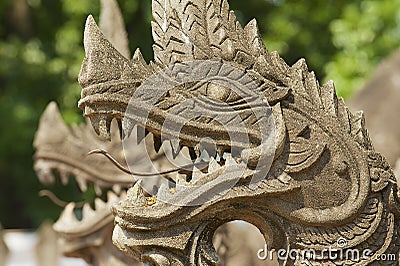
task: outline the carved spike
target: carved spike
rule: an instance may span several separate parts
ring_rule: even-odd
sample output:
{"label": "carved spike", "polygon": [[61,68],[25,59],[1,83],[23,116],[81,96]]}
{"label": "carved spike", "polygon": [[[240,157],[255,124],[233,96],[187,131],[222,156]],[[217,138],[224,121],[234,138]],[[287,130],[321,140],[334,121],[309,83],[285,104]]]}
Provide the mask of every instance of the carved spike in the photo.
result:
{"label": "carved spike", "polygon": [[70,133],[70,131],[63,121],[60,112],[56,103],[51,101],[47,106],[45,110],[40,119],[38,130],[36,134],[35,139],[33,143],[35,149],[39,149],[41,145],[46,145],[54,143],[59,143],[67,137]]}
{"label": "carved spike", "polygon": [[101,210],[99,209],[103,209],[107,207],[107,205],[103,200],[99,198],[95,198],[94,204],[95,202],[95,207],[96,211]]}
{"label": "carved spike", "polygon": [[212,173],[220,169],[221,167],[219,163],[212,157],[210,159],[208,171],[210,172],[208,173]]}
{"label": "carved spike", "polygon": [[[80,71],[78,79],[80,85],[84,88],[90,85],[102,83],[111,80],[116,80],[120,78],[122,73],[125,62],[128,62],[126,58],[119,53],[105,37],[98,27],[91,14],[87,19],[85,29],[84,36],[85,58]],[[103,63],[107,61],[107,65]]]}
{"label": "carved spike", "polygon": [[122,121],[122,138],[124,139],[130,136],[134,127],[135,127],[136,123],[134,120],[124,117]]}
{"label": "carved spike", "polygon": [[338,102],[338,120],[341,126],[346,133],[351,133],[351,128],[350,123],[351,125],[350,116],[350,112],[346,106],[343,99],[339,97]]}
{"label": "carved spike", "polygon": [[115,184],[112,186],[112,190],[118,195],[120,195],[122,190],[122,189],[121,185]]}
{"label": "carved spike", "polygon": [[132,59],[132,61],[135,67],[134,67],[136,75],[136,76],[141,77],[146,77],[150,76],[153,72],[154,66],[153,68],[150,64],[149,66],[143,57],[143,56],[139,48],[137,49],[136,49]]}
{"label": "carved spike", "polygon": [[111,141],[111,123],[113,118],[112,116],[104,115],[100,115],[98,116],[99,122],[99,136],[104,139],[110,141]]}
{"label": "carved spike", "polygon": [[244,31],[251,46],[253,56],[257,58],[258,57],[266,53],[266,48],[262,40],[257,23],[256,19],[253,19],[245,26]]}
{"label": "carved spike", "polygon": [[40,163],[40,162],[35,164],[35,170],[37,171],[38,177],[41,183],[44,184],[54,184],[55,180],[55,178],[50,169],[42,168],[44,166],[40,165],[45,163]]}
{"label": "carved spike", "polygon": [[229,166],[233,166],[237,165],[236,161],[235,161],[230,153],[228,153],[226,157],[226,160],[225,165],[229,167]]}
{"label": "carved spike", "polygon": [[107,202],[109,205],[115,203],[119,201],[119,197],[113,192],[112,191],[108,191],[107,194]]}
{"label": "carved spike", "polygon": [[338,102],[338,98],[337,98],[335,89],[333,81],[329,81],[322,87],[321,92],[321,98],[324,108],[330,115],[335,117],[337,116]]}
{"label": "carved spike", "polygon": [[170,140],[169,140],[172,150],[173,158],[175,159],[178,155],[181,149],[181,147],[179,143],[181,141],[178,139],[172,139]]}
{"label": "carved spike", "polygon": [[320,91],[320,87],[315,75],[316,74],[312,71],[313,72],[307,73],[307,77],[305,81],[305,88],[310,96],[309,98],[311,99],[316,108],[321,108],[322,104]]}
{"label": "carved spike", "polygon": [[68,184],[69,180],[69,174],[65,171],[60,171],[59,175],[60,173],[60,176],[61,184],[65,186]]}
{"label": "carved spike", "polygon": [[85,203],[83,207],[82,214],[83,219],[86,220],[91,220],[95,215],[95,211],[91,208],[89,203]]}
{"label": "carved spike", "polygon": [[193,167],[192,177],[192,181],[195,185],[197,181],[201,180],[204,176],[204,175],[201,170],[196,167]]}
{"label": "carved spike", "polygon": [[133,80],[133,77],[134,79],[136,75],[137,77],[136,72],[137,71],[136,69],[134,70],[131,65],[127,62],[126,61],[123,67],[123,70],[121,74],[121,79],[124,80]]}
{"label": "carved spike", "polygon": [[134,53],[132,60],[135,64],[138,64],[144,67],[147,67],[147,64],[143,57],[142,52],[141,54],[140,48],[137,48]]}
{"label": "carved spike", "polygon": [[94,183],[96,184],[94,184],[94,189],[97,196],[101,196],[102,194],[102,189],[99,184]]}
{"label": "carved spike", "polygon": [[80,176],[76,176],[75,178],[79,187],[82,192],[83,192],[87,191],[87,183],[86,179]]}
{"label": "carved spike", "polygon": [[357,112],[353,115],[351,115],[351,133],[352,135],[357,141],[360,145],[367,147],[370,149],[370,143],[369,139],[368,134],[365,128],[365,119],[364,114],[362,111],[358,111],[360,112]]}
{"label": "carved spike", "polygon": [[156,202],[162,202],[167,200],[170,194],[169,189],[166,185],[165,183],[162,183],[159,188],[157,194],[157,198]]}
{"label": "carved spike", "polygon": [[143,189],[141,186],[142,179],[136,182],[136,183],[133,187],[128,190],[127,195],[127,200],[131,203],[137,206],[142,206],[146,205],[146,200]]}
{"label": "carved spike", "polygon": [[66,225],[70,226],[79,222],[76,217],[74,213],[75,205],[75,203],[71,202],[65,207],[59,218],[57,222],[54,226],[56,230],[61,231],[63,230],[65,225]]}

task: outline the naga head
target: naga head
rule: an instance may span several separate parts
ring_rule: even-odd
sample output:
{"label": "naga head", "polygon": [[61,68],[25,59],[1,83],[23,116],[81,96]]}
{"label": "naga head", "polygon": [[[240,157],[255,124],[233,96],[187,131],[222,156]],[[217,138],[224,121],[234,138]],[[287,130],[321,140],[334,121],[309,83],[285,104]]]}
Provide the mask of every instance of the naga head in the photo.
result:
{"label": "naga head", "polygon": [[[365,247],[370,244],[374,252],[398,251],[398,226],[399,204],[397,184],[391,169],[384,158],[374,150],[365,127],[362,112],[352,114],[337,96],[332,81],[321,86],[302,58],[292,66],[287,65],[276,52],[270,52],[265,48],[254,19],[243,28],[237,21],[226,0],[206,0],[166,1],[152,0],[153,14],[154,61],[147,64],[138,49],[131,60],[122,56],[104,36],[91,16],[87,19],[84,37],[86,55],[78,79],[83,89],[79,106],[90,120],[97,134],[110,139],[110,126],[114,119],[118,122],[126,151],[138,149],[129,139],[132,134],[140,139],[148,135],[154,139],[154,151],[170,148],[168,160],[178,168],[176,177],[153,190],[153,202],[149,205],[140,181],[128,191],[127,198],[113,206],[116,225],[113,236],[114,244],[128,255],[156,265],[214,265],[218,263],[211,241],[215,230],[221,225],[232,220],[245,220],[257,226],[267,239],[269,247],[301,250],[308,249],[322,250],[328,247],[347,249]],[[308,259],[316,263],[331,261],[327,256]],[[279,260],[289,263],[297,261],[287,254]],[[173,160],[181,155],[188,160],[184,165]],[[346,245],[342,246],[338,239],[346,238]],[[361,260],[374,262],[374,256]],[[373,243],[379,234],[380,240]]]}

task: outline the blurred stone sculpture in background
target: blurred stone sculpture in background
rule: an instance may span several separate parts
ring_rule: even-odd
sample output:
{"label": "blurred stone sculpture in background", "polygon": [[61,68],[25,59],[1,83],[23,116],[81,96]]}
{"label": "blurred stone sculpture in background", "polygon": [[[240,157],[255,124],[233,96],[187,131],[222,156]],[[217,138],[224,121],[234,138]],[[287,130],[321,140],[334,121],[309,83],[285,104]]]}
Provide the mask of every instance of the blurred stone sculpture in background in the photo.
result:
{"label": "blurred stone sculpture in background", "polygon": [[38,242],[36,245],[36,249],[37,259],[38,265],[43,266],[52,266],[57,265],[60,257],[60,251],[57,234],[52,227],[52,222],[46,221],[41,225],[37,231],[38,238]]}
{"label": "blurred stone sculpture in background", "polygon": [[[80,207],[71,202],[65,208],[54,228],[59,237],[61,251],[64,255],[82,258],[92,265],[141,265],[123,254],[111,244],[111,233],[113,229],[113,219],[110,209],[111,205],[126,196],[124,190],[132,184],[132,177],[123,173],[111,164],[105,158],[86,155],[93,149],[105,149],[121,162],[125,162],[121,142],[116,134],[113,142],[107,143],[97,137],[89,125],[74,126],[69,129],[63,121],[56,104],[51,102],[42,116],[34,142],[34,146],[36,150],[34,167],[41,182],[45,184],[51,184],[56,182],[55,173],[59,176],[59,183],[68,184],[70,176],[74,177],[81,191],[85,192],[92,183],[98,197],[94,203],[94,210],[89,202]],[[130,55],[126,33],[121,13],[115,0],[101,0],[101,26],[111,42],[116,46],[123,55],[129,58]],[[75,208],[82,211],[82,219],[78,220],[74,213]],[[107,189],[107,195],[103,195],[103,191]],[[137,153],[130,156],[136,156],[141,157]]]}
{"label": "blurred stone sculpture in background", "polygon": [[363,110],[367,118],[366,123],[373,143],[377,151],[381,152],[385,155],[389,162],[395,169],[398,175],[400,172],[400,99],[400,50],[397,50],[380,64],[366,83],[349,102],[349,107],[354,110]]}
{"label": "blurred stone sculpture in background", "polygon": [[[70,176],[74,177],[81,191],[86,191],[91,184],[99,197],[95,199],[94,210],[89,203],[79,206],[72,202],[67,205],[54,227],[59,237],[59,246],[64,256],[79,257],[94,265],[125,265],[129,262],[133,265],[132,261],[127,258],[111,244],[110,236],[113,228],[113,218],[109,207],[126,195],[123,189],[128,187],[132,182],[131,177],[124,174],[108,162],[105,158],[86,155],[91,150],[101,148],[106,149],[119,159],[123,158],[120,141],[106,143],[98,138],[92,131],[89,125],[74,126],[70,129],[65,125],[58,110],[57,106],[54,102],[49,104],[42,116],[34,143],[36,150],[34,167],[41,182],[48,185],[58,182],[65,185],[69,182]],[[74,212],[75,207],[82,212],[82,219],[78,221]],[[102,191],[106,189],[110,189],[105,197]],[[119,264],[107,264],[108,260],[116,263],[120,260]],[[53,197],[48,191],[41,193]]]}
{"label": "blurred stone sculpture in background", "polygon": [[3,238],[3,228],[1,224],[0,225],[0,266],[5,266],[5,264],[7,257],[8,252],[8,248]]}
{"label": "blurred stone sculpture in background", "polygon": [[397,51],[381,63],[374,72],[371,77],[349,102],[349,106],[353,109],[362,109],[368,117],[365,121],[368,123],[371,139],[374,143],[377,150],[383,151],[392,165],[400,156],[400,141],[400,128],[399,123],[397,123],[400,112],[400,106],[398,103],[400,99],[400,51]]}

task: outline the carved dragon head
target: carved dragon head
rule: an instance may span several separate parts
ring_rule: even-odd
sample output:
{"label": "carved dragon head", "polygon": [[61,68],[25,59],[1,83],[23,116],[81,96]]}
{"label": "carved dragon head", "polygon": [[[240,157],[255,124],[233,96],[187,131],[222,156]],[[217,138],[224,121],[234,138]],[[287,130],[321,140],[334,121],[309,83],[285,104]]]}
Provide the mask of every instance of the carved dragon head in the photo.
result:
{"label": "carved dragon head", "polygon": [[[313,249],[319,252],[330,247],[342,251],[370,249],[374,254],[399,253],[399,206],[398,189],[392,170],[383,157],[373,149],[366,130],[362,113],[352,114],[337,96],[332,82],[320,86],[313,72],[309,71],[303,58],[290,67],[274,52],[269,52],[264,46],[254,19],[243,28],[237,21],[226,0],[152,0],[153,14],[154,61],[147,65],[138,49],[131,60],[126,59],[105,38],[91,16],[87,19],[84,37],[86,54],[78,80],[83,88],[79,106],[91,121],[94,129],[101,137],[110,138],[110,122],[116,118],[125,139],[135,130],[151,132],[157,151],[164,143],[170,143],[175,156],[187,146],[193,162],[193,170],[182,169],[186,176],[182,181],[178,173],[173,190],[162,186],[158,190],[156,203],[149,206],[139,183],[129,190],[127,199],[113,206],[116,225],[113,236],[114,243],[126,254],[155,265],[216,265],[218,261],[211,242],[215,229],[228,221],[240,219],[256,225],[266,237],[271,248],[284,248],[287,252],[280,260],[287,265],[332,265],[345,262],[343,257],[331,258],[326,254],[309,258],[292,258],[289,251]],[[377,262],[376,254],[354,260],[349,264],[362,265]],[[254,176],[258,176],[256,186],[251,186]],[[199,170],[196,162],[206,161]]]}
{"label": "carved dragon head", "polygon": [[[68,256],[84,258],[89,263],[100,266],[103,261],[109,260],[127,262],[127,258],[111,245],[110,237],[113,227],[113,218],[110,208],[113,204],[125,198],[126,194],[125,190],[133,183],[130,176],[123,173],[108,163],[105,158],[86,155],[91,150],[100,148],[105,149],[119,159],[123,159],[122,145],[117,134],[114,134],[113,142],[105,142],[99,138],[88,124],[84,124],[70,128],[66,126],[60,114],[56,103],[52,102],[47,107],[41,118],[34,142],[36,152],[34,156],[34,167],[41,182],[47,185],[51,185],[58,181],[63,185],[67,185],[73,176],[80,190],[84,192],[92,185],[97,195],[94,201],[94,208],[91,207],[91,203],[87,202],[82,206],[71,201],[65,207],[60,217],[53,227],[58,234],[62,253]],[[78,219],[75,212],[81,213],[82,218]],[[103,249],[108,249],[105,253]]]}

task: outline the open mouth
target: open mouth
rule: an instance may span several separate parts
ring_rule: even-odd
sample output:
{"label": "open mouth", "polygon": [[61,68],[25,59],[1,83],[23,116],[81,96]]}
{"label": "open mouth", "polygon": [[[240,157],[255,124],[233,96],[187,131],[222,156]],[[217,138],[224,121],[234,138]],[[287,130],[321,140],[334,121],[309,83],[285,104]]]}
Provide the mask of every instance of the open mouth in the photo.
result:
{"label": "open mouth", "polygon": [[[230,169],[240,170],[249,177],[253,170],[247,169],[246,164],[241,161],[240,155],[235,156],[226,150],[218,149],[216,145],[212,145],[201,143],[195,146],[186,146],[170,139],[164,139],[146,130],[140,125],[135,125],[129,134],[125,135],[123,142],[129,169],[123,166],[107,152],[103,150],[96,150],[91,152],[106,156],[117,168],[133,176],[136,181],[140,181],[140,185],[147,193],[146,206],[152,205],[159,201],[165,201],[169,199],[161,197],[168,195],[172,197],[184,191],[187,195],[189,189],[198,189],[203,185],[214,182]],[[129,158],[129,150],[141,150],[147,159],[138,164],[138,162]],[[158,167],[155,158],[164,162],[163,167]],[[234,179],[238,179],[242,176],[236,173]],[[148,171],[140,170],[147,167]],[[104,128],[104,130],[109,130],[109,128]]]}
{"label": "open mouth", "polygon": [[[118,116],[98,116],[92,113],[88,116],[92,121],[92,125],[98,129],[98,135],[109,135],[111,130],[107,121],[114,119],[120,124],[119,130],[126,133],[122,134],[125,154],[132,150],[142,150],[144,155],[152,153],[159,158],[165,158],[169,163],[167,168],[154,168],[150,171],[141,171],[136,162],[129,159],[129,154],[126,154],[129,169],[123,167],[105,151],[99,150],[93,152],[105,156],[123,171],[135,177],[135,182],[139,181],[140,189],[136,189],[133,196],[138,203],[145,207],[167,203],[176,206],[185,206],[200,205],[208,201],[217,199],[226,193],[233,187],[252,184],[253,178],[257,176],[256,181],[263,182],[263,190],[278,193],[290,190],[298,187],[285,172],[277,173],[269,173],[268,168],[257,168],[249,166],[242,158],[243,153],[220,148],[217,144],[212,145],[212,140],[209,136],[207,141],[197,143],[193,145],[186,145],[176,138],[160,137],[158,130],[151,131],[146,129],[138,122],[128,119],[128,123]],[[149,155],[147,163],[153,166],[154,162]],[[129,129],[123,127],[127,124],[131,125]],[[143,193],[138,196],[137,192]],[[146,145],[140,146],[143,142]]]}
{"label": "open mouth", "polygon": [[[95,196],[87,202],[63,202],[58,200],[52,194],[44,193],[60,205],[65,206],[64,210],[54,227],[59,232],[67,237],[81,237],[97,231],[114,220],[110,210],[114,204],[126,199],[126,190],[134,184],[137,180],[142,179],[143,187],[148,187],[145,205],[150,206],[157,202],[156,196],[160,190],[173,195],[185,187],[192,186],[198,186],[212,180],[230,166],[236,166],[241,164],[239,156],[234,157],[229,152],[218,150],[214,147],[199,145],[195,148],[177,144],[172,140],[161,141],[160,137],[149,132],[139,125],[135,125],[121,143],[116,123],[110,123],[109,127],[100,127],[111,135],[112,142],[103,141],[94,134],[90,125],[68,128],[63,121],[55,103],[50,103],[43,115],[35,141],[35,168],[42,183],[50,185],[56,183],[63,185],[69,185],[72,177],[82,193],[94,192]],[[107,158],[99,155],[88,156],[89,152],[97,149],[107,151],[120,166],[130,172],[138,172],[134,175],[125,173],[112,164]],[[124,151],[122,142],[128,146]],[[129,170],[126,164],[127,159]]]}

